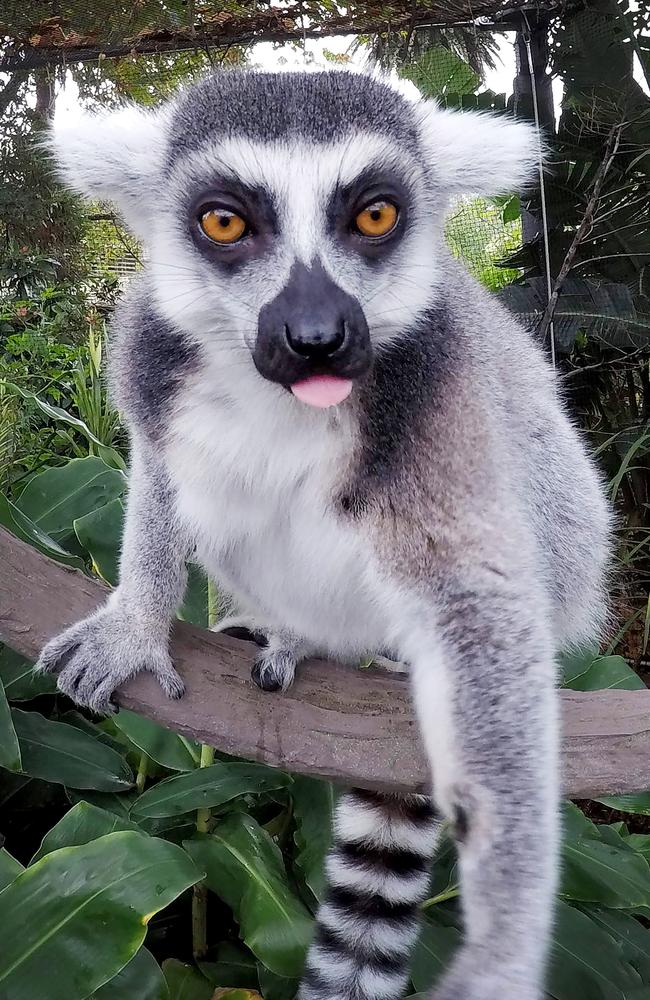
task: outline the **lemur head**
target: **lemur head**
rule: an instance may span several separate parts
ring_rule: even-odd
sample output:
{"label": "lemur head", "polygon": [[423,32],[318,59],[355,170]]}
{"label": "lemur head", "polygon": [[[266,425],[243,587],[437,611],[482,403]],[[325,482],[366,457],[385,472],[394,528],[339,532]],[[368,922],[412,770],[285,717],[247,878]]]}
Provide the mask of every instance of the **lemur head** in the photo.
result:
{"label": "lemur head", "polygon": [[269,73],[235,70],[209,76],[157,111],[128,107],[108,114],[55,124],[52,145],[67,184],[87,195],[114,203],[144,245],[157,305],[165,317],[227,366],[255,365],[259,374],[318,406],[340,401],[372,365],[373,350],[411,326],[434,299],[441,280],[441,229],[450,198],[466,192],[492,194],[515,189],[529,177],[536,155],[535,137],[529,126],[503,118],[443,111],[433,101],[411,102],[386,83],[369,76],[343,71]]}

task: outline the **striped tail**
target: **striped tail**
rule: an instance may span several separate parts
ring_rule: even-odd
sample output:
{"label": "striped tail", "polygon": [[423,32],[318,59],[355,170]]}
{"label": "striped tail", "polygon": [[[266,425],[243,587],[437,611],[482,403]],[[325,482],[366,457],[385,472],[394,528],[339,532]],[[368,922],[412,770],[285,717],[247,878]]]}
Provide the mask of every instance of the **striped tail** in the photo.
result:
{"label": "striped tail", "polygon": [[409,961],[419,930],[419,905],[427,896],[430,868],[440,826],[429,798],[417,795],[403,797],[355,789],[344,794],[338,802],[334,824],[334,841],[326,862],[327,890],[317,915],[315,937],[309,952],[298,1000],[396,1000],[403,995],[409,977]]}

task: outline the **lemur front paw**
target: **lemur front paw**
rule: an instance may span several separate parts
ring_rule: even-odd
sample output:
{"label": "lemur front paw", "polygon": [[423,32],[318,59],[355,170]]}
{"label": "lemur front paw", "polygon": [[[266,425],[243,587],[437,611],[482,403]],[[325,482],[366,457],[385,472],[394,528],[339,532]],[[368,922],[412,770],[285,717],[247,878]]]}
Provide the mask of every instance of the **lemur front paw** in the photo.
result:
{"label": "lemur front paw", "polygon": [[110,714],[116,710],[111,698],[117,688],[141,671],[152,672],[169,698],[179,699],[185,690],[182,680],[172,665],[166,632],[139,623],[127,613],[107,605],[53,639],[43,648],[35,670],[57,674],[58,689],[76,702],[100,714]]}

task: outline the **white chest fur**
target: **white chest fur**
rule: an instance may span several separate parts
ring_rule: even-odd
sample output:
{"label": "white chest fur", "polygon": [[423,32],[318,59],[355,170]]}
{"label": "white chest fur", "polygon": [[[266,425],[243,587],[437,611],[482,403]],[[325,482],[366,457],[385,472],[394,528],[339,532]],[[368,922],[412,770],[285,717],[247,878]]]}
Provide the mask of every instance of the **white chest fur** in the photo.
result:
{"label": "white chest fur", "polygon": [[325,654],[351,656],[382,649],[391,643],[386,583],[378,571],[372,549],[365,535],[337,512],[333,501],[352,452],[355,435],[348,419],[331,412],[313,411],[289,397],[268,408],[260,406],[247,410],[197,397],[175,418],[167,457],[178,491],[180,511],[196,540],[198,559],[212,578],[234,596],[240,609],[273,626],[291,629]]}

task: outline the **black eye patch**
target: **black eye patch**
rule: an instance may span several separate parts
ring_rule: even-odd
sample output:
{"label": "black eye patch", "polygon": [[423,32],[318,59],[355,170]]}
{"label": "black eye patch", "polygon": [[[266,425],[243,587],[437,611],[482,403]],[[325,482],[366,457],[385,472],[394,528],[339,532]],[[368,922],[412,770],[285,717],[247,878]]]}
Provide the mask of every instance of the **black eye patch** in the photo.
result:
{"label": "black eye patch", "polygon": [[[243,184],[236,179],[225,177],[214,177],[210,183],[194,194],[187,204],[187,217],[190,234],[199,251],[216,263],[230,267],[247,261],[262,254],[270,245],[274,236],[278,234],[278,217],[272,193],[266,187]],[[229,245],[220,245],[208,239],[201,226],[201,220],[206,213],[215,210],[233,213],[246,222],[246,234],[244,238]]]}
{"label": "black eye patch", "polygon": [[[383,258],[397,245],[407,226],[411,196],[411,191],[396,172],[369,167],[349,184],[337,186],[327,206],[327,222],[329,230],[347,247],[355,250],[370,260]],[[356,216],[371,204],[388,202],[397,208],[398,216],[396,225],[386,237],[371,241],[362,238],[355,227]]]}

